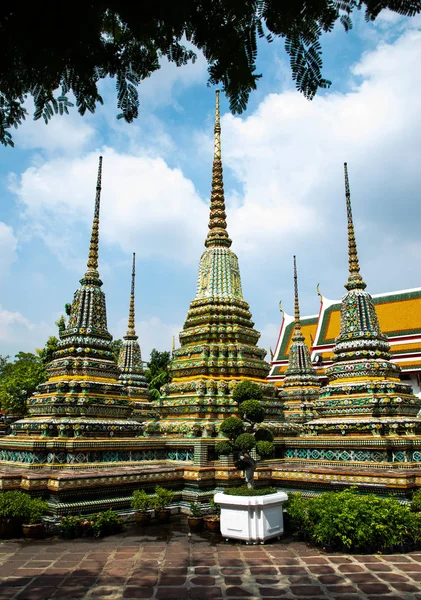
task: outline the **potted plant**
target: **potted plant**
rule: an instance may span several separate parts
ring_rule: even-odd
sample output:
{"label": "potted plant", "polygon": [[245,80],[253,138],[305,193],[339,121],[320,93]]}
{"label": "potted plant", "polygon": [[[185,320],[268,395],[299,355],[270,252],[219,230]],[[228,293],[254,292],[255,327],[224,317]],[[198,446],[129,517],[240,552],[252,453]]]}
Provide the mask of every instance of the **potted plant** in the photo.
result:
{"label": "potted plant", "polygon": [[145,490],[135,490],[131,501],[131,505],[135,510],[135,516],[136,524],[142,526],[149,524],[152,514],[150,510],[152,506],[153,499],[147,494]]}
{"label": "potted plant", "polygon": [[154,495],[153,500],[153,507],[155,510],[155,516],[157,520],[162,523],[164,522],[168,522],[170,517],[171,512],[169,507],[174,497],[174,493],[171,491],[159,486],[156,486]]}
{"label": "potted plant", "polygon": [[254,477],[256,462],[250,453],[255,448],[258,455],[262,458],[270,458],[273,454],[273,434],[261,425],[265,417],[265,408],[261,401],[263,397],[261,388],[253,382],[243,381],[234,387],[232,397],[238,403],[237,416],[230,416],[221,423],[220,431],[226,438],[215,445],[216,452],[220,455],[232,455],[237,458],[236,467],[244,472],[246,487],[233,489],[215,495],[214,500],[221,508],[221,532],[224,537],[263,543],[266,540],[283,534],[283,515],[282,504],[288,499],[287,495],[274,489],[254,490]]}
{"label": "potted plant", "polygon": [[22,527],[23,529],[24,536],[31,539],[42,539],[44,532],[44,524],[42,521],[42,516],[46,511],[48,503],[39,498],[30,498],[27,506],[27,510]]}
{"label": "potted plant", "polygon": [[210,506],[211,512],[204,517],[204,523],[207,530],[213,533],[218,533],[220,530],[220,506],[214,502],[214,498],[211,498],[210,502]]}
{"label": "potted plant", "polygon": [[202,513],[202,508],[199,502],[190,502],[190,513],[191,513],[188,517],[188,524],[191,531],[199,531],[203,529],[204,521]]}
{"label": "potted plant", "polygon": [[28,510],[28,504],[30,497],[25,493],[21,491],[8,491],[0,493],[0,538],[7,538],[20,537],[22,532],[22,523]]}

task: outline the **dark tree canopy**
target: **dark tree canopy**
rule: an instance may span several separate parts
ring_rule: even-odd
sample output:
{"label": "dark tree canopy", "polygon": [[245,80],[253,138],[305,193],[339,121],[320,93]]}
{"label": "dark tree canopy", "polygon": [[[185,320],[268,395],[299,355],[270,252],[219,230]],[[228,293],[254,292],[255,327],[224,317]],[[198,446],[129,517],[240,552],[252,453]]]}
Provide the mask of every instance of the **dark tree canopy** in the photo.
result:
{"label": "dark tree canopy", "polygon": [[250,92],[255,89],[259,76],[256,72],[257,38],[264,38],[269,42],[278,37],[283,38],[297,89],[310,99],[322,88],[329,87],[331,82],[323,78],[320,38],[323,33],[331,31],[338,19],[347,32],[352,26],[351,16],[354,10],[364,10],[367,21],[374,20],[384,7],[405,16],[413,16],[421,11],[421,0],[177,0],[134,1],[130,0],[74,0],[68,4],[47,0],[41,4],[3,0],[0,7],[0,143],[13,146],[10,128],[18,126],[25,117],[24,101],[31,95],[35,103],[34,118],[48,120],[56,113],[67,113],[74,97],[78,112],[82,115],[87,111],[94,112],[97,104],[103,102],[98,90],[99,81],[109,76],[116,78],[118,118],[131,122],[138,116],[138,84],[159,68],[160,57],[165,57],[179,67],[195,60],[195,52],[185,47],[184,42],[202,51],[208,63],[209,83],[221,85],[229,100],[231,111],[240,113],[246,108]]}
{"label": "dark tree canopy", "polygon": [[21,414],[25,412],[27,399],[33,394],[39,384],[45,381],[47,377],[42,359],[38,356],[31,353],[23,352],[19,352],[15,357],[14,362],[7,362],[3,367],[0,379],[0,407],[8,413]]}

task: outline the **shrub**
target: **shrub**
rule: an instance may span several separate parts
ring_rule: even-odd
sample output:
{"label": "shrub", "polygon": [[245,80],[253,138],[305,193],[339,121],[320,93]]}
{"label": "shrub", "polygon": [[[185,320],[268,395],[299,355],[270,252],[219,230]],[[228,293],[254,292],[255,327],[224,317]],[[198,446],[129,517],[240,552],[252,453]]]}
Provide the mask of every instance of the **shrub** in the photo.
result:
{"label": "shrub", "polygon": [[202,516],[202,508],[200,503],[198,502],[191,502],[190,505],[190,511],[192,516],[196,518],[198,518]]}
{"label": "shrub", "polygon": [[414,492],[411,500],[410,507],[413,512],[421,512],[421,488]]}
{"label": "shrub", "polygon": [[27,512],[25,516],[24,522],[31,524],[35,524],[40,523],[42,519],[42,515],[47,511],[48,503],[39,498],[30,498],[27,507]]}
{"label": "shrub", "polygon": [[252,400],[247,400],[241,403],[239,407],[239,413],[242,415],[243,419],[248,421],[252,423],[261,423],[264,419],[265,415],[265,411],[263,405],[257,400],[250,399]]}
{"label": "shrub", "polygon": [[73,538],[83,536],[89,536],[100,537],[114,533],[116,533],[122,529],[122,520],[112,509],[103,512],[87,516],[75,515],[70,515],[62,517],[58,525],[62,537],[69,538]]}
{"label": "shrub", "polygon": [[171,503],[174,497],[174,493],[168,489],[158,486],[156,486],[155,490],[155,494],[153,498],[153,507],[157,510],[163,510],[168,507]]}
{"label": "shrub", "polygon": [[266,441],[273,442],[273,434],[267,429],[263,428],[259,428],[255,433],[254,436],[255,434],[256,441]]}
{"label": "shrub", "polygon": [[[263,395],[259,386],[252,382],[247,381],[239,383],[235,386],[232,393],[233,399],[239,403],[238,411],[242,415],[242,419],[232,416],[225,419],[220,426],[220,432],[229,439],[216,444],[215,449],[219,456],[226,455],[237,452],[244,452],[252,450],[257,444],[259,455],[263,458],[270,458],[273,454],[273,437],[270,431],[263,428],[257,429],[257,425],[265,420],[265,407],[259,400]],[[253,469],[251,469],[245,473],[252,488],[253,483]],[[237,469],[243,469],[246,462],[245,460],[239,460],[236,464]],[[249,458],[247,465],[254,466]]]}
{"label": "shrub", "polygon": [[262,399],[263,395],[261,388],[257,384],[250,381],[243,381],[236,385],[233,390],[232,395],[233,400],[239,404],[247,400],[253,399],[258,400]]}
{"label": "shrub", "polygon": [[0,518],[10,519],[11,518],[20,519],[22,523],[28,513],[28,509],[30,498],[26,493],[19,491],[7,491],[0,493]]}
{"label": "shrub", "polygon": [[273,448],[273,443],[269,441],[258,441],[256,445],[256,449],[261,458],[264,459],[270,458],[273,456],[274,446]]}
{"label": "shrub", "polygon": [[249,433],[243,433],[237,437],[234,444],[235,448],[241,451],[249,451],[255,447],[256,443],[254,435]]}
{"label": "shrub", "polygon": [[230,455],[232,452],[232,445],[227,441],[219,441],[215,446],[215,450],[218,455]]}
{"label": "shrub", "polygon": [[362,551],[369,549],[381,550],[386,547],[403,544],[414,538],[415,521],[409,509],[393,499],[387,498],[380,498],[372,494],[361,496],[350,489],[342,492],[328,492],[312,499],[305,499],[299,494],[291,494],[286,507],[291,520],[292,528],[297,534],[304,533],[309,535],[311,541],[322,546],[331,546],[345,550]]}
{"label": "shrub", "polygon": [[31,523],[29,524],[39,523],[44,512],[47,510],[48,503],[39,498],[32,498],[24,492],[20,491],[7,491],[0,493],[0,518],[7,519],[14,519],[23,523]]}
{"label": "shrub", "polygon": [[220,427],[220,431],[230,439],[233,440],[243,433],[244,429],[244,424],[242,420],[236,417],[228,417],[221,423]]}
{"label": "shrub", "polygon": [[136,510],[142,513],[146,513],[150,509],[152,505],[152,500],[153,500],[151,496],[147,494],[145,490],[135,490],[132,495],[131,506]]}
{"label": "shrub", "polygon": [[224,490],[224,494],[236,496],[261,496],[276,493],[277,491],[274,487],[256,488],[251,489],[246,486],[242,486],[240,487],[227,488]]}

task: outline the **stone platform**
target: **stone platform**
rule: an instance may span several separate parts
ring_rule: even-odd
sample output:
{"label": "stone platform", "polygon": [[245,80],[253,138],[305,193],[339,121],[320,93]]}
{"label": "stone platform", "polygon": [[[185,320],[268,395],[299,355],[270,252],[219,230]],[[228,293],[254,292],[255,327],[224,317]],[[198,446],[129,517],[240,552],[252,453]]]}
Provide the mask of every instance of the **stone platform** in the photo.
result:
{"label": "stone platform", "polygon": [[226,600],[234,598],[252,600],[279,598],[287,600],[317,599],[334,600],[421,600],[421,552],[389,555],[367,555],[327,554],[290,538],[260,546],[225,543],[220,537],[207,534],[189,534],[185,516],[178,516],[165,526],[153,525],[146,529],[134,528],[122,534],[101,539],[84,539],[69,541],[55,539],[31,542],[21,540],[0,542],[0,599],[21,600],[89,600],[106,598],[110,600],[161,599],[201,599]]}

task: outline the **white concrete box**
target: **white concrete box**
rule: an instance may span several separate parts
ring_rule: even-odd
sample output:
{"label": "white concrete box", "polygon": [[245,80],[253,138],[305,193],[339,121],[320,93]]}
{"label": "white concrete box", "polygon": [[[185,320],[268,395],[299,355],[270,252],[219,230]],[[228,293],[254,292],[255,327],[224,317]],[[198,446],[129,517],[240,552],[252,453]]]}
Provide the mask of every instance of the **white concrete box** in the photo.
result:
{"label": "white concrete box", "polygon": [[220,524],[222,537],[243,540],[247,542],[262,543],[269,539],[279,536],[283,533],[283,505],[289,497],[283,492],[259,496],[235,496],[222,493],[217,493],[214,498],[215,503],[219,504],[221,508]]}

